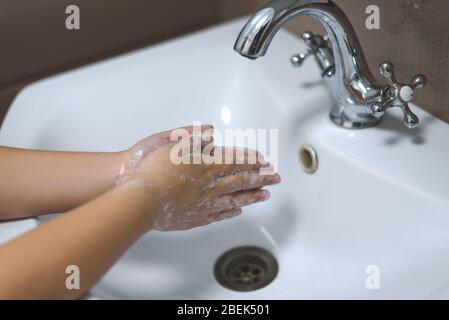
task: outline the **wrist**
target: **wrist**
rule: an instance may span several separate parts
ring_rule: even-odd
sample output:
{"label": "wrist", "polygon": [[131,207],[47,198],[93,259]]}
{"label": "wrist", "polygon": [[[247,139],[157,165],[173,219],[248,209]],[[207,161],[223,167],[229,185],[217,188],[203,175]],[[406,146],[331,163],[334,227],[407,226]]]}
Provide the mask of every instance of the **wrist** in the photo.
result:
{"label": "wrist", "polygon": [[118,162],[119,162],[118,167],[118,173],[116,179],[116,185],[122,184],[130,180],[131,177],[139,165],[143,157],[143,150],[135,150],[135,148],[131,148],[117,153],[116,157]]}
{"label": "wrist", "polygon": [[106,153],[108,161],[107,164],[108,171],[110,172],[109,176],[111,187],[112,188],[116,186],[120,177],[127,159],[129,151],[125,150],[126,151],[112,152]]}
{"label": "wrist", "polygon": [[154,225],[155,217],[158,211],[154,204],[154,200],[152,200],[147,187],[143,182],[139,181],[128,181],[118,185],[115,189],[126,197],[127,201],[134,207],[129,212],[135,213],[137,218],[140,222],[144,233],[148,232],[154,229]]}

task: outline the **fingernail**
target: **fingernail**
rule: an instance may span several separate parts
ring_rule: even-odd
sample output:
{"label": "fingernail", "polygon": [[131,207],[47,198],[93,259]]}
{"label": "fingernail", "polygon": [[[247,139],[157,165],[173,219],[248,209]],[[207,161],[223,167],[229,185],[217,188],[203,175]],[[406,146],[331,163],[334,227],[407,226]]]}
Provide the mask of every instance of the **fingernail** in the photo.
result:
{"label": "fingernail", "polygon": [[270,197],[270,192],[267,190],[262,190],[258,192],[258,193],[260,200],[265,201],[269,199]]}

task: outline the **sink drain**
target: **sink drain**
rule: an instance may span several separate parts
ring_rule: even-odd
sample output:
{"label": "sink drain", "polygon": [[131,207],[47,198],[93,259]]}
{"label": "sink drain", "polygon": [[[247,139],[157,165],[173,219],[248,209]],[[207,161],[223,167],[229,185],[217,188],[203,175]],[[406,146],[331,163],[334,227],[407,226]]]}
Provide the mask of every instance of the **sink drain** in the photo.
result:
{"label": "sink drain", "polygon": [[239,247],[224,253],[217,261],[214,270],[214,274],[217,281],[223,286],[234,291],[247,292],[260,289],[268,285],[276,278],[278,271],[278,265],[276,260],[270,252],[264,249],[256,247]]}

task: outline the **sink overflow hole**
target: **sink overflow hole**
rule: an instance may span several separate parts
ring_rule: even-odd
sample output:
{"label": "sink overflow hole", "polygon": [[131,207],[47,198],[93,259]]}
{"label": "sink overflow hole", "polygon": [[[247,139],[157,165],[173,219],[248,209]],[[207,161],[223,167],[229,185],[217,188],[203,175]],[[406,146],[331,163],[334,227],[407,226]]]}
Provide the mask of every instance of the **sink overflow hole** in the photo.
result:
{"label": "sink overflow hole", "polygon": [[318,159],[316,151],[309,145],[303,145],[300,150],[299,153],[299,158],[301,165],[303,169],[306,173],[312,174],[316,172],[318,167]]}

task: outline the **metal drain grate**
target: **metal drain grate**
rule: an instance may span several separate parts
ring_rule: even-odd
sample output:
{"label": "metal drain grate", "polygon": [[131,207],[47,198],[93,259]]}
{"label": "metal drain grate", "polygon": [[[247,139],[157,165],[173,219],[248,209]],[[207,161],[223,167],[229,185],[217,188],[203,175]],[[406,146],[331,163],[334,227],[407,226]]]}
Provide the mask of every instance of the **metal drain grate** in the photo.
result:
{"label": "metal drain grate", "polygon": [[216,262],[214,270],[214,274],[217,281],[223,286],[234,291],[247,292],[260,289],[268,285],[276,278],[278,271],[278,265],[276,259],[268,250],[256,247],[238,247],[223,254]]}

